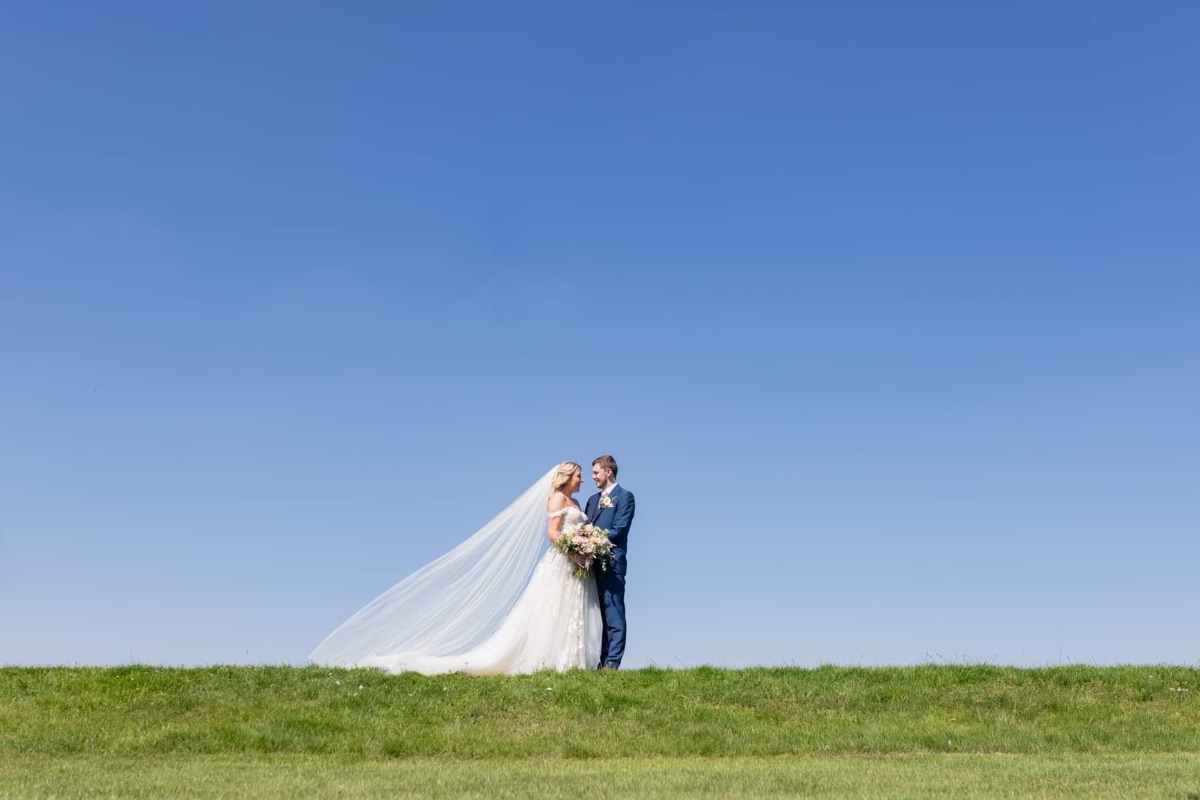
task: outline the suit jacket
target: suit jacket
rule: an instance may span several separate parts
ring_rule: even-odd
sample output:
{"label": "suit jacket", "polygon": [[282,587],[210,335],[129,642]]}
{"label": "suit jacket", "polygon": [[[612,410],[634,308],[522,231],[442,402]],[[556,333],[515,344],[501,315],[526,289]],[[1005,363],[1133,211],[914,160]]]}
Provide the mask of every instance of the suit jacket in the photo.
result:
{"label": "suit jacket", "polygon": [[589,523],[600,528],[607,529],[614,548],[623,551],[627,549],[627,539],[635,511],[635,499],[633,493],[616,484],[610,492],[609,496],[612,501],[612,506],[602,509],[599,504],[602,493],[598,492],[588,499],[585,510]]}

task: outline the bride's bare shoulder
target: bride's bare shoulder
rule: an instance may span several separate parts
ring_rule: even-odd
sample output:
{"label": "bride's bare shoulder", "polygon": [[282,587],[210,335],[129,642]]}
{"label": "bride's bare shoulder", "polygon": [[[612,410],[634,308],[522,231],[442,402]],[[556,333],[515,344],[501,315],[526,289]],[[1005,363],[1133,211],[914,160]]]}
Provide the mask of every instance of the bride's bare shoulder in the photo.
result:
{"label": "bride's bare shoulder", "polygon": [[559,492],[554,492],[547,501],[547,512],[559,511],[570,504],[570,499],[566,496]]}

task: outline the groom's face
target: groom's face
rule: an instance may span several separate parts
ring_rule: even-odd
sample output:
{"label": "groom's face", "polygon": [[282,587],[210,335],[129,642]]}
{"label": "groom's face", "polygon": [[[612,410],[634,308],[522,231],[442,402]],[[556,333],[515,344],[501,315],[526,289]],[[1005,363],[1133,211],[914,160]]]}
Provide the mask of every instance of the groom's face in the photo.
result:
{"label": "groom's face", "polygon": [[604,488],[607,484],[611,476],[611,470],[594,464],[592,473],[592,477],[595,484],[598,488]]}

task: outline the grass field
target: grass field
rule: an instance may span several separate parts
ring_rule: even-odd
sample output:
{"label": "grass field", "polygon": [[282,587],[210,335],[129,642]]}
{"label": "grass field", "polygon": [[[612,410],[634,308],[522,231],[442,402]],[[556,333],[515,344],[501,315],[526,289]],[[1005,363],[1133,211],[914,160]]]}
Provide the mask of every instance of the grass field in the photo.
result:
{"label": "grass field", "polygon": [[589,797],[1011,797],[1200,798],[1200,671],[1181,667],[1060,667],[1044,669],[933,665],[903,668],[637,670],[617,673],[553,673],[505,678],[389,676],[373,672],[280,667],[0,669],[0,797]]}

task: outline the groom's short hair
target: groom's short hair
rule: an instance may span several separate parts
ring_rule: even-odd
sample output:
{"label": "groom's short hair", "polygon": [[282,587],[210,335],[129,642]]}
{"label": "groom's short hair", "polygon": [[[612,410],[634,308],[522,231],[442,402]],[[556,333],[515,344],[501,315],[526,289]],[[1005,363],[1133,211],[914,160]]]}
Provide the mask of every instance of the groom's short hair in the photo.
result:
{"label": "groom's short hair", "polygon": [[598,465],[606,469],[610,469],[614,478],[616,478],[618,471],[618,465],[614,458],[610,455],[602,455],[592,462],[593,466]]}

